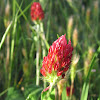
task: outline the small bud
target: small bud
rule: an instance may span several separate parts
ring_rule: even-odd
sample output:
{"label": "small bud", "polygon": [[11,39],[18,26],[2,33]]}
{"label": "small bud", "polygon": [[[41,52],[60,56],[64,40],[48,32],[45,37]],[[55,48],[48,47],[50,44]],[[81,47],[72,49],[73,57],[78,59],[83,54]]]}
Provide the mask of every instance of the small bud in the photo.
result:
{"label": "small bud", "polygon": [[72,65],[76,67],[77,64],[79,60],[80,56],[78,54],[74,54],[73,57],[72,61]]}
{"label": "small bud", "polygon": [[76,27],[73,32],[73,47],[75,48],[78,42],[78,31]]}
{"label": "small bud", "polygon": [[74,54],[72,59],[71,72],[71,80],[72,84],[76,75],[76,70],[77,64],[79,60],[80,56],[76,54]]}
{"label": "small bud", "polygon": [[84,72],[85,78],[87,76],[89,69],[89,65],[92,59],[93,53],[94,51],[92,47],[89,47],[88,52],[88,54],[84,62]]}
{"label": "small bud", "polygon": [[94,8],[96,12],[97,8],[98,10],[99,4],[98,0],[96,0],[94,3]]}
{"label": "small bud", "polygon": [[95,16],[92,16],[96,19],[93,20],[97,20],[99,18],[97,18],[99,15],[99,4],[98,0],[97,0],[93,2],[95,3],[94,4],[93,15]]}
{"label": "small bud", "polygon": [[91,11],[89,7],[86,12],[86,22],[89,23],[90,19],[90,15]]}
{"label": "small bud", "polygon": [[8,0],[5,8],[5,14],[4,23],[6,29],[9,25],[10,23],[9,17],[10,13],[10,5]]}
{"label": "small bud", "polygon": [[22,53],[25,58],[26,58],[27,54],[26,55],[26,51],[23,47],[22,49]]}
{"label": "small bud", "polygon": [[30,74],[29,69],[29,64],[26,60],[23,65],[23,71],[25,76],[28,77],[29,77],[29,72]]}
{"label": "small bud", "polygon": [[89,60],[87,59],[85,59],[84,64],[84,74],[86,78],[88,73],[89,67]]}
{"label": "small bud", "polygon": [[32,21],[35,21],[44,19],[44,13],[41,6],[39,2],[34,2],[31,7],[31,17]]}
{"label": "small bud", "polygon": [[91,61],[93,54],[94,51],[92,47],[89,47],[88,54],[88,60]]}
{"label": "small bud", "polygon": [[73,17],[71,16],[68,21],[67,27],[68,39],[69,41],[71,39],[71,35],[73,23]]}
{"label": "small bud", "polygon": [[5,9],[5,16],[8,17],[9,17],[10,13],[10,5],[8,1]]}

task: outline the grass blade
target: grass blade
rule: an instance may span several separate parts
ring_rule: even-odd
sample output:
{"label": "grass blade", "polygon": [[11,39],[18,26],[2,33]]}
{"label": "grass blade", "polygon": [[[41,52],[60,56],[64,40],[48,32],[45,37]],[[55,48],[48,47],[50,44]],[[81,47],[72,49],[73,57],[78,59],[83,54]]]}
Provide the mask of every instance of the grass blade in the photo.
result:
{"label": "grass blade", "polygon": [[8,33],[12,25],[12,21],[7,28],[1,40],[0,45],[0,50],[2,46]]}
{"label": "grass blade", "polygon": [[93,65],[95,61],[95,60],[100,52],[100,46],[99,46],[96,53],[94,55],[92,59],[91,63],[89,67],[89,71],[85,82],[84,83],[82,91],[81,100],[87,100],[89,87],[89,78],[91,74],[91,71],[93,67]]}

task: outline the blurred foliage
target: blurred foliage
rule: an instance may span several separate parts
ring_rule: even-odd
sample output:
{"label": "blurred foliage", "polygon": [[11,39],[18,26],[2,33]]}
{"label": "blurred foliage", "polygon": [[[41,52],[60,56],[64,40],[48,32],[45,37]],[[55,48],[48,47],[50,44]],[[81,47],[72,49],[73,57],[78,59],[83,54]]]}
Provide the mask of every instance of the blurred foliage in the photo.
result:
{"label": "blurred foliage", "polygon": [[10,87],[12,88],[9,88],[7,96],[5,100],[25,100],[25,99],[19,90],[14,88],[15,87]]}

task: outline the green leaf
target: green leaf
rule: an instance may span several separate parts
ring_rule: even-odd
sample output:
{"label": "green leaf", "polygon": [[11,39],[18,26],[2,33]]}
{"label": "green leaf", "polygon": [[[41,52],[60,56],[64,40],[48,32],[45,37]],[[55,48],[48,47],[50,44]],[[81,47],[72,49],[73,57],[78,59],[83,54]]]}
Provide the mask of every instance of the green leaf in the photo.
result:
{"label": "green leaf", "polygon": [[[87,100],[88,95],[89,83],[87,83],[85,82],[83,86],[82,93],[81,100]],[[84,95],[83,96],[83,94],[84,94]]]}
{"label": "green leaf", "polygon": [[26,99],[27,100],[38,100],[40,96],[41,92],[41,91],[44,89],[38,86],[36,86],[32,84],[33,85],[30,85],[24,88],[24,92],[23,92]]}
{"label": "green leaf", "polygon": [[7,96],[5,100],[25,100],[25,99],[20,90],[16,89],[13,87],[9,88],[8,91]]}
{"label": "green leaf", "polygon": [[55,89],[52,89],[51,94],[50,92],[50,97],[49,95],[47,99],[46,96],[49,91],[44,91],[46,92],[41,93],[41,100],[55,100]]}
{"label": "green leaf", "polygon": [[97,50],[92,59],[91,63],[89,67],[89,71],[87,77],[86,76],[86,81],[84,83],[81,96],[81,100],[87,100],[89,87],[89,80],[91,73],[91,71],[93,67],[94,63],[96,59],[96,58],[100,52],[100,45]]}
{"label": "green leaf", "polygon": [[66,87],[64,87],[62,93],[62,100],[66,100],[67,99],[66,92]]}
{"label": "green leaf", "polygon": [[0,45],[0,50],[4,42],[9,31],[12,25],[12,20],[11,22],[7,28],[1,40]]}

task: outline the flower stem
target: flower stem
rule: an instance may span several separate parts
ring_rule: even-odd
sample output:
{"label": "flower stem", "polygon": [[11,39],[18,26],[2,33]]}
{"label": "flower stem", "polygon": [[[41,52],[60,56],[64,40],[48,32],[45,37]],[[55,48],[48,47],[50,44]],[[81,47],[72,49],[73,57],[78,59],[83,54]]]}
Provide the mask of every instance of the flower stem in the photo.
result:
{"label": "flower stem", "polygon": [[37,38],[38,38],[37,42],[37,46],[36,59],[36,84],[38,87],[39,83],[39,51],[40,47],[39,40],[39,27],[40,27],[37,23]]}
{"label": "flower stem", "polygon": [[[43,25],[42,21],[40,24],[40,28],[43,39],[42,40],[42,49],[43,59],[45,56],[45,52],[46,54],[45,47],[46,49],[44,41],[45,39],[45,35]],[[46,82],[44,78],[44,88],[46,88]]]}
{"label": "flower stem", "polygon": [[45,98],[47,99],[49,96],[52,90],[54,85],[55,85],[58,78],[59,77],[55,77],[55,78],[51,84],[50,82],[50,87],[48,92]]}

